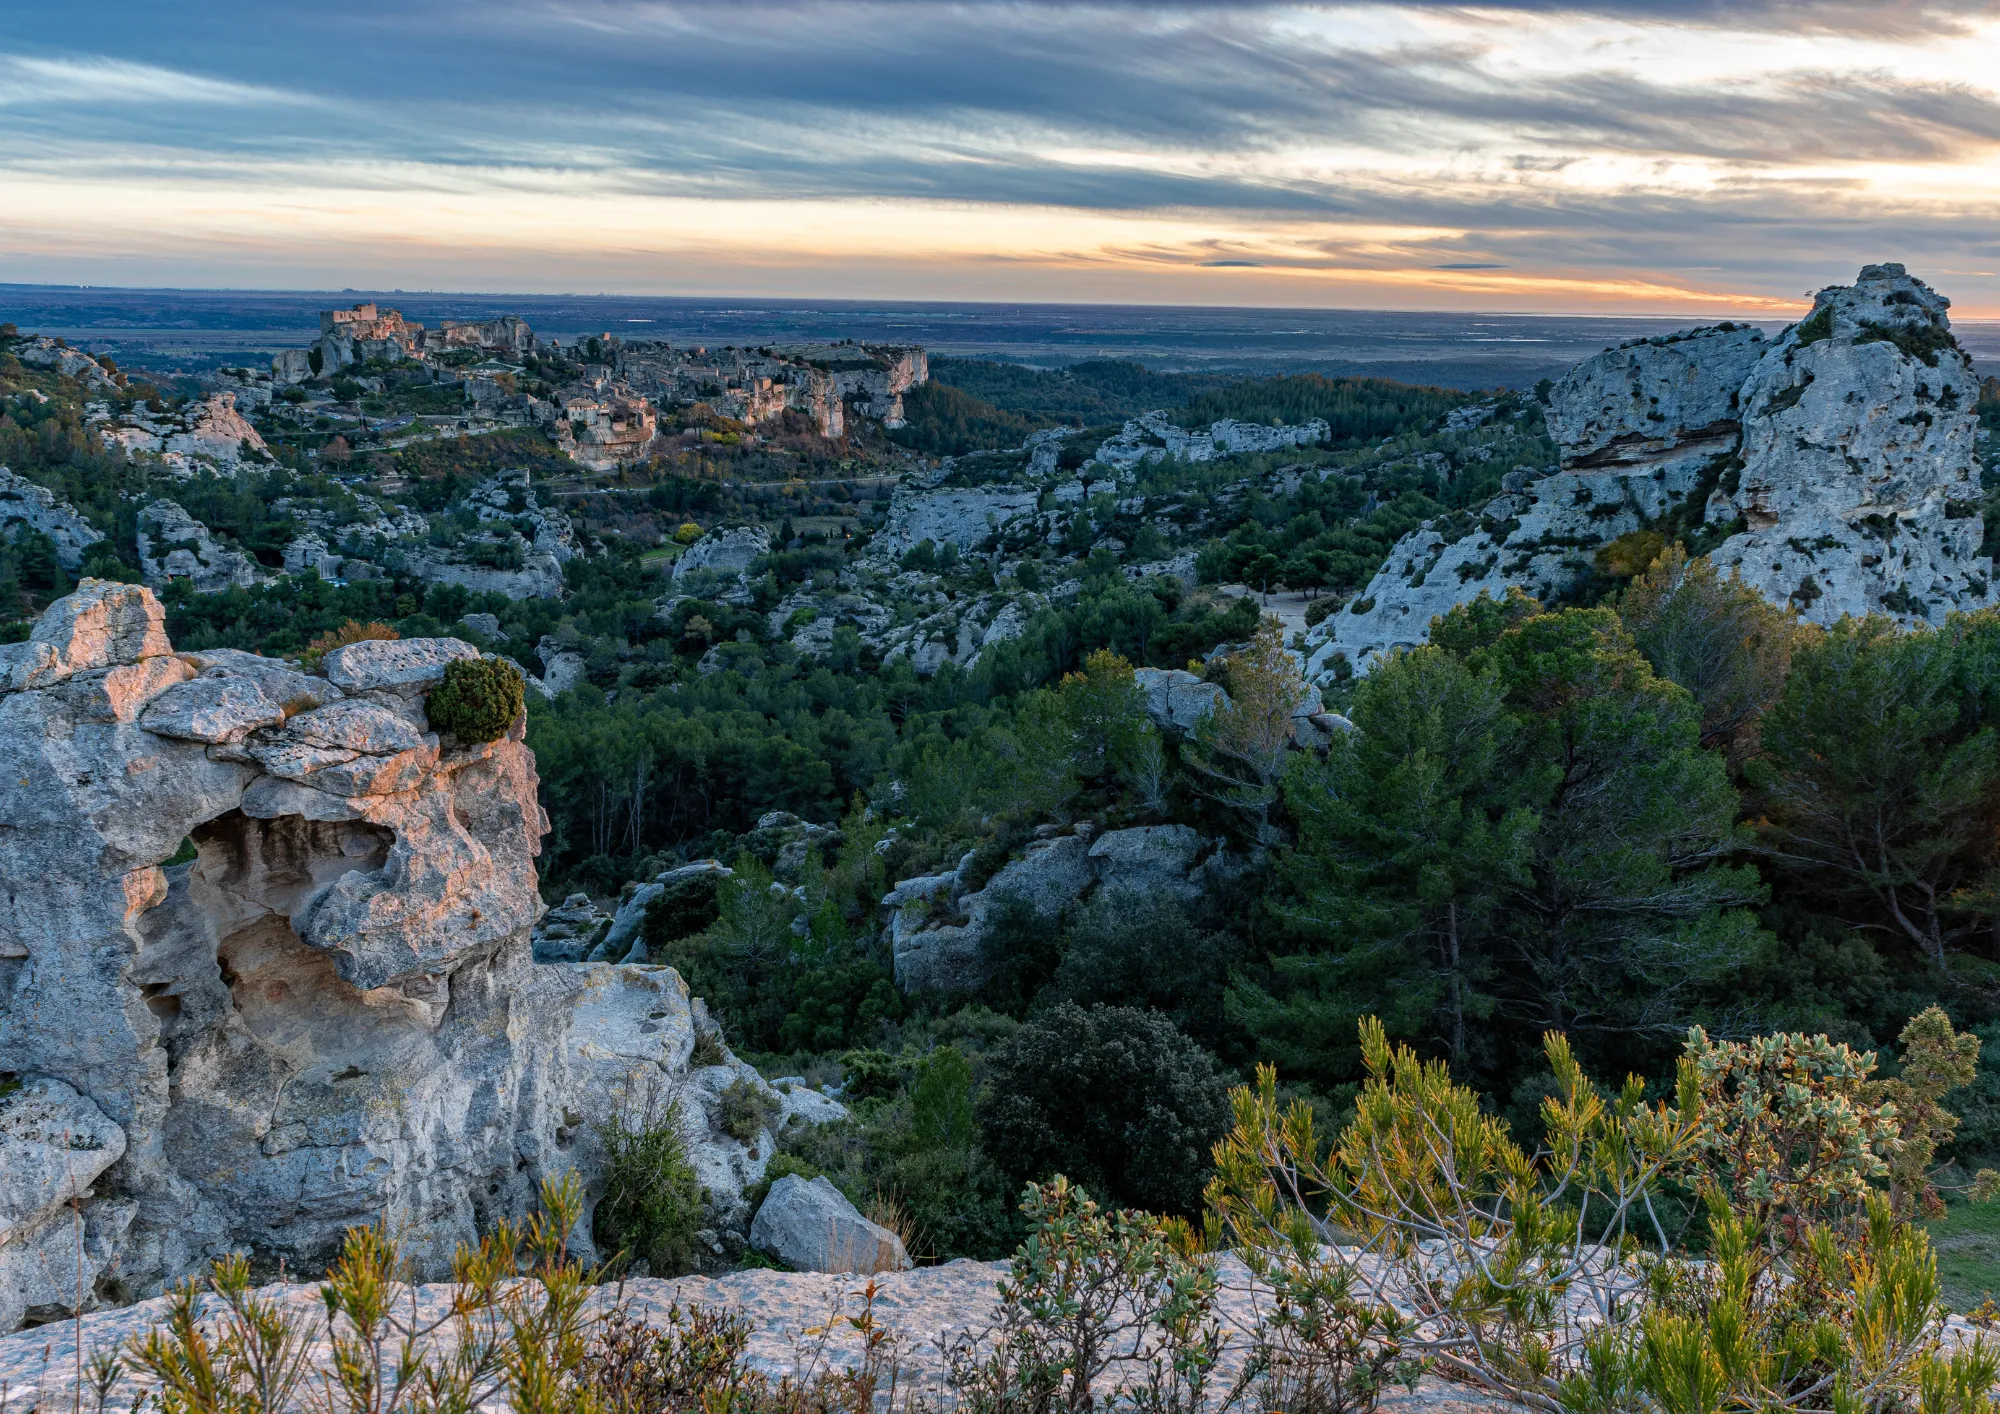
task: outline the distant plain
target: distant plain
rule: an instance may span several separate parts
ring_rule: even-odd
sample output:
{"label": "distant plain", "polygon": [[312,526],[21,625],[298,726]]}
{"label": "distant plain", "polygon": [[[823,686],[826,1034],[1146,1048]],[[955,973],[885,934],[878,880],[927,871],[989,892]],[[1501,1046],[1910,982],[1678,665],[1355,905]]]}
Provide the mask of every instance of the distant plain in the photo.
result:
{"label": "distant plain", "polygon": [[[1052,367],[1092,358],[1129,358],[1156,369],[1357,374],[1471,389],[1529,386],[1612,344],[1731,317],[1726,309],[1703,316],[1595,317],[1306,309],[819,300],[809,301],[590,295],[525,295],[356,290],[320,291],[170,290],[0,284],[0,319],[147,367],[197,369],[310,342],[318,333],[317,311],[373,299],[424,323],[518,312],[541,334],[567,339],[605,332],[691,344],[738,345],[850,339],[876,343],[919,344],[937,355],[992,358]],[[1967,321],[1956,326],[1960,339],[1986,371],[2000,370],[2000,321]],[[1751,321],[1774,331],[1783,323],[1760,317]]]}

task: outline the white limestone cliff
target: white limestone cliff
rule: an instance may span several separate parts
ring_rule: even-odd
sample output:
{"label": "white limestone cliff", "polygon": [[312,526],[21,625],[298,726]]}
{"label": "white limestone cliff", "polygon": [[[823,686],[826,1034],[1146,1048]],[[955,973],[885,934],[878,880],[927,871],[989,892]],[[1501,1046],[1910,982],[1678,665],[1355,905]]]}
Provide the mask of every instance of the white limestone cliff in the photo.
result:
{"label": "white limestone cliff", "polygon": [[1974,453],[1978,383],[1970,361],[1949,335],[1948,301],[1894,263],[1865,267],[1855,286],[1821,290],[1811,315],[1782,338],[1743,384],[1743,469],[1733,488],[1724,483],[1706,507],[1712,523],[1742,519],[1745,527],[1716,550],[1714,560],[1776,603],[1793,605],[1810,621],[1828,624],[1847,614],[1888,613],[1906,623],[1939,623],[1952,611],[1987,607],[1993,602],[1992,563],[1977,554],[1983,537],[1978,466]]}

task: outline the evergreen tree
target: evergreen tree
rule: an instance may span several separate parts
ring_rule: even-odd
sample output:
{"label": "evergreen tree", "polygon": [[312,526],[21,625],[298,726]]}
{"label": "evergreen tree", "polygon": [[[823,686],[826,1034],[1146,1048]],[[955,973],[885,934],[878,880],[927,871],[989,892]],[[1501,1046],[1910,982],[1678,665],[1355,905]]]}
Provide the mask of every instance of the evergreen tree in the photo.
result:
{"label": "evergreen tree", "polygon": [[1766,818],[1762,836],[1780,868],[1853,926],[1901,939],[1939,972],[1974,938],[1986,939],[2000,910],[1996,895],[1994,833],[2000,806],[2000,742],[1992,725],[2000,689],[2000,616],[1957,617],[1943,630],[1902,631],[1888,618],[1846,619],[1797,651],[1782,695],[1763,721],[1764,754],[1750,773]]}
{"label": "evergreen tree", "polygon": [[1301,899],[1288,913],[1322,947],[1273,960],[1280,996],[1243,981],[1231,991],[1232,1010],[1288,1069],[1328,1077],[1318,1058],[1334,1051],[1348,1057],[1360,1016],[1379,1014],[1399,1037],[1428,1041],[1462,1074],[1475,1066],[1469,1024],[1490,1014],[1499,936],[1495,933],[1511,890],[1526,887],[1535,813],[1501,804],[1509,734],[1497,679],[1432,646],[1394,657],[1359,685],[1351,711],[1357,730],[1335,740],[1324,762],[1300,755],[1285,780],[1286,800],[1302,836],[1286,870]]}

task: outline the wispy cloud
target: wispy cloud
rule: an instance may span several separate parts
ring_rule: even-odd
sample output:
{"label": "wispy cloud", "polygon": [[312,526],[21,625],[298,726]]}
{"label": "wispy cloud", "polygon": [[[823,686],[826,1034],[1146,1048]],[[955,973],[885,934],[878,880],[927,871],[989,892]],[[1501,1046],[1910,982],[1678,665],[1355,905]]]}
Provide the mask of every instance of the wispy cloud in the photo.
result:
{"label": "wispy cloud", "polygon": [[0,57],[0,106],[53,105],[81,103],[242,107],[271,105],[312,106],[317,101],[306,96],[266,86],[214,78],[152,64],[96,55],[65,57]]}

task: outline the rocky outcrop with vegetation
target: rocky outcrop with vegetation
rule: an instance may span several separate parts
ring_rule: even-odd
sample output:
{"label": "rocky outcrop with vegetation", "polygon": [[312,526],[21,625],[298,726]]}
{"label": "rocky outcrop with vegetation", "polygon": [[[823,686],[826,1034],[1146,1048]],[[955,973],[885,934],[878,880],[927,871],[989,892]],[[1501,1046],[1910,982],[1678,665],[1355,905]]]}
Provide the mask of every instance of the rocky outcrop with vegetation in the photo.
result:
{"label": "rocky outcrop with vegetation", "polygon": [[1363,593],[1310,634],[1312,674],[1327,683],[1426,639],[1432,618],[1485,593],[1499,599],[1515,587],[1542,601],[1566,600],[1598,578],[1630,577],[1679,532],[1705,537],[1716,564],[1812,622],[1831,624],[1846,614],[1886,613],[1904,623],[1942,623],[1947,614],[1994,603],[1991,561],[1982,555],[1981,484],[1975,449],[1979,387],[1969,359],[1949,332],[1948,301],[1896,264],[1865,266],[1855,284],[1821,290],[1809,316],[1771,341],[1754,329],[1725,325],[1631,343],[1584,361],[1549,392],[1547,421],[1562,450],[1563,471],[1512,475],[1502,494],[1474,512],[1429,521],[1400,540]]}

